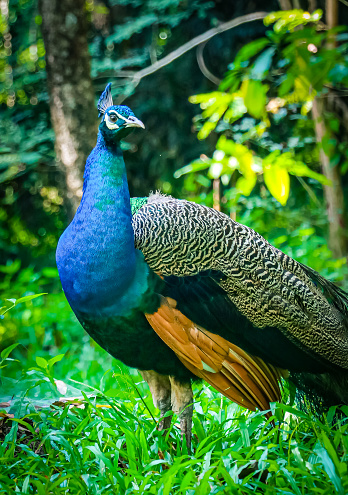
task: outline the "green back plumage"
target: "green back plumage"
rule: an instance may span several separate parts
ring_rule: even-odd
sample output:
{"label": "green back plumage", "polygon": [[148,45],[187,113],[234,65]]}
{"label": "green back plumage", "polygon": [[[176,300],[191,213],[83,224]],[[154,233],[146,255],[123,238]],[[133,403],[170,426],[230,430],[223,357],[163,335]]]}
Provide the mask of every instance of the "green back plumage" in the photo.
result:
{"label": "green back plumage", "polygon": [[132,197],[130,201],[131,205],[131,211],[132,215],[135,215],[141,207],[148,203],[148,198],[146,197],[134,197],[133,199]]}

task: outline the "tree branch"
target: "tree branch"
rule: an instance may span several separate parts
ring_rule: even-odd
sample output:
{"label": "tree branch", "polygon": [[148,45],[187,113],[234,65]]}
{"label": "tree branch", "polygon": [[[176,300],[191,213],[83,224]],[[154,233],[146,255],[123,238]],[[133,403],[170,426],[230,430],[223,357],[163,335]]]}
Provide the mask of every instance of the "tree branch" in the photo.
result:
{"label": "tree branch", "polygon": [[203,75],[209,80],[213,83],[218,86],[219,85],[221,81],[220,79],[210,72],[205,63],[203,54],[204,48],[207,42],[206,42],[199,45],[198,45],[196,53],[197,62],[200,69]]}
{"label": "tree branch", "polygon": [[238,17],[209,30],[186,43],[166,56],[162,59],[148,67],[137,72],[134,77],[135,80],[139,81],[143,78],[153,73],[172,62],[196,46],[209,40],[216,35],[233,28],[245,23],[262,19],[269,13],[263,12],[256,12],[258,13],[249,14]]}
{"label": "tree branch", "polygon": [[[111,75],[114,77],[120,77],[133,78],[130,82],[130,86],[123,97],[122,101],[117,101],[120,103],[133,91],[136,86],[140,83],[141,79],[159,70],[172,62],[195,47],[210,40],[211,38],[228,30],[236,27],[245,23],[264,19],[268,14],[268,12],[258,12],[241,16],[221,24],[216,27],[209,30],[194,38],[170,53],[169,54],[153,64],[137,72],[132,73],[129,71],[119,71]],[[102,76],[105,77],[105,72]]]}

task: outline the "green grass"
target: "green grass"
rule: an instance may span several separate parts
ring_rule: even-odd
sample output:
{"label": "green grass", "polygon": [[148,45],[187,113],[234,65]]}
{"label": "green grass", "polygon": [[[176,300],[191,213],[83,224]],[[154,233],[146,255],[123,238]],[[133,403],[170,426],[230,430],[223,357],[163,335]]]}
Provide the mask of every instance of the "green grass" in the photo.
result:
{"label": "green grass", "polygon": [[[174,418],[170,429],[165,435],[157,430],[158,416],[152,405],[146,386],[139,375],[130,375],[122,365],[114,379],[114,395],[109,390],[107,394],[74,382],[68,383],[67,396],[74,392],[83,398],[74,405],[52,403],[59,395],[52,375],[54,367],[39,360],[39,367],[23,372],[22,382],[29,387],[2,413],[14,412],[15,418],[3,417],[0,428],[3,442],[0,448],[0,493],[51,494],[132,494],[143,493],[164,495],[225,493],[248,494],[254,493],[285,494],[344,494],[348,493],[347,453],[348,445],[347,420],[335,421],[335,408],[322,420],[306,415],[288,406],[275,405],[273,420],[266,421],[261,413],[249,413],[224,399],[203,384],[195,384],[195,405],[192,453],[188,453]],[[51,399],[40,400],[31,396],[34,389],[42,387],[51,388]]]}
{"label": "green grass", "polygon": [[[0,494],[116,494],[203,495],[212,493],[231,494],[344,494],[348,493],[348,418],[348,406],[339,410],[343,419],[339,420],[334,408],[322,419],[307,415],[287,405],[274,405],[272,418],[268,420],[260,413],[249,413],[228,401],[204,384],[194,383],[195,399],[192,452],[188,453],[174,417],[169,431],[165,434],[158,431],[158,411],[154,409],[147,386],[135,370],[130,370],[114,359],[89,339],[77,322],[61,292],[50,289],[51,279],[48,273],[30,283],[31,292],[52,292],[48,295],[25,301],[10,310],[0,322],[0,342],[21,341],[11,352],[4,350],[0,359],[1,387],[0,401],[10,401],[10,407],[0,406]],[[62,397],[80,397],[76,405],[67,405],[58,399]],[[18,297],[25,292],[12,283],[12,297]],[[33,279],[31,271],[22,271],[21,276]],[[13,303],[4,301],[6,307]]]}

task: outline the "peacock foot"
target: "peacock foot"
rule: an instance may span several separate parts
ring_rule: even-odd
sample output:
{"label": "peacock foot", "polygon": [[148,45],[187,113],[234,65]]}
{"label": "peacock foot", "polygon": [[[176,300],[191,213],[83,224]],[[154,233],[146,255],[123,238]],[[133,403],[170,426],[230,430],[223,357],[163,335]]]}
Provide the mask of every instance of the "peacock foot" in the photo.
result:
{"label": "peacock foot", "polygon": [[190,453],[191,448],[192,428],[193,402],[193,396],[191,384],[178,381],[175,377],[161,375],[156,372],[150,370],[148,371],[139,371],[142,377],[148,383],[153,400],[154,406],[160,410],[161,415],[161,419],[158,425],[158,431],[164,431],[168,430],[171,424],[172,416],[166,413],[172,411],[179,416],[180,420],[181,438],[186,438],[187,449]]}
{"label": "peacock foot", "polygon": [[182,439],[186,438],[186,441],[188,452],[191,452],[192,429],[193,401],[193,394],[191,384],[190,382],[180,382],[174,377],[170,375],[171,391],[171,401],[172,409],[180,418],[180,426]]}

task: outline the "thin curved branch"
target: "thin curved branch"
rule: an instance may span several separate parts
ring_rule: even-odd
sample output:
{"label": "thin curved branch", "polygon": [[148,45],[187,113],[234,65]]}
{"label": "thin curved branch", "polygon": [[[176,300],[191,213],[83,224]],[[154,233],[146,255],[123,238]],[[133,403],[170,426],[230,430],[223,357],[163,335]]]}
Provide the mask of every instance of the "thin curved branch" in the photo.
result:
{"label": "thin curved branch", "polygon": [[198,45],[196,53],[197,61],[199,67],[204,76],[213,83],[218,86],[220,84],[221,80],[213,74],[210,72],[205,63],[203,52],[207,42],[206,42],[199,45]]}
{"label": "thin curved branch", "polygon": [[248,14],[241,16],[219,25],[194,38],[170,53],[160,60],[141,70],[130,75],[130,71],[119,71],[112,75],[115,77],[121,77],[132,78],[130,85],[122,101],[134,90],[136,86],[140,83],[141,79],[159,70],[172,62],[195,47],[210,40],[211,38],[228,30],[236,27],[245,23],[263,19],[270,13],[266,12],[255,12],[257,13]]}
{"label": "thin curved branch", "polygon": [[266,12],[256,12],[258,13],[249,14],[238,17],[209,30],[202,34],[194,38],[169,54],[154,64],[146,68],[141,70],[135,74],[134,79],[139,81],[143,78],[153,73],[172,62],[196,46],[207,41],[218,34],[248,22],[262,19],[269,14]]}

